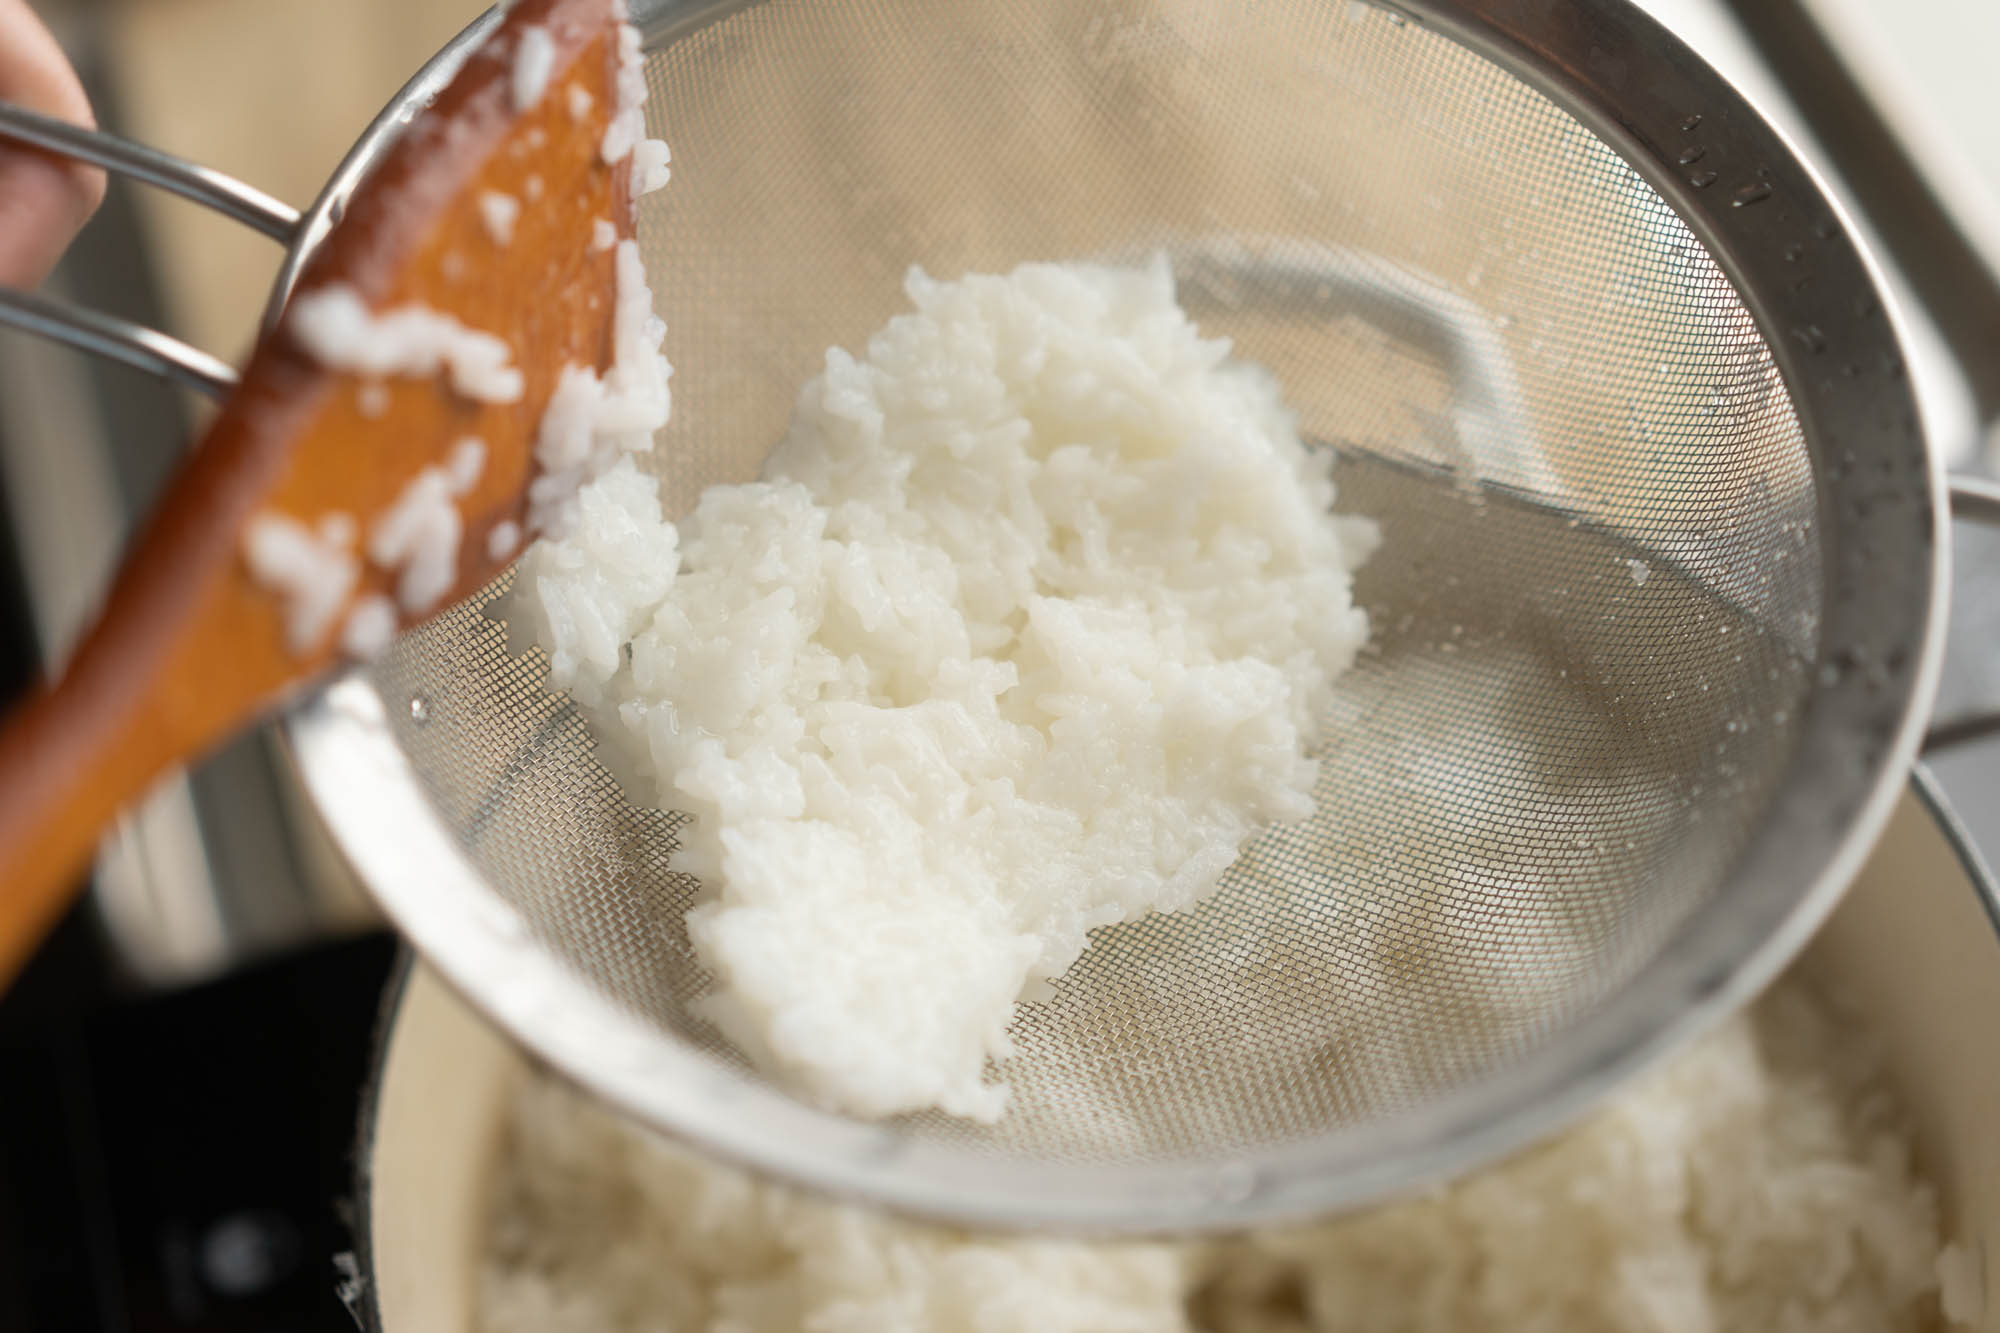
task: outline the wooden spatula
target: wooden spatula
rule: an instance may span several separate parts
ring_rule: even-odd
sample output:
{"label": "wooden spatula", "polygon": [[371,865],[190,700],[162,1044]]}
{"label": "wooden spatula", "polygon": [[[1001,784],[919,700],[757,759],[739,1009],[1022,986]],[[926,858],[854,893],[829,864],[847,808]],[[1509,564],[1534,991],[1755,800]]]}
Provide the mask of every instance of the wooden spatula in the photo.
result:
{"label": "wooden spatula", "polygon": [[[611,0],[519,0],[493,35],[387,153],[303,275],[292,307],[346,287],[374,313],[421,306],[500,340],[518,392],[446,373],[365,375],[328,368],[287,320],[257,345],[235,391],[128,552],[95,623],[60,676],[31,695],[0,728],[0,987],[12,977],[71,897],[103,826],[170,768],[200,756],[339,661],[481,587],[508,559],[525,519],[540,416],[565,364],[604,370],[612,361],[616,253],[607,241],[633,232],[634,158],[605,162],[606,132],[619,108],[620,22]],[[369,535],[426,468],[446,472],[463,531],[454,554],[433,566],[432,589],[407,586],[408,566],[381,568],[366,556]],[[316,606],[273,581],[304,534],[324,550],[351,552],[359,577]],[[277,544],[258,562],[255,541]]]}

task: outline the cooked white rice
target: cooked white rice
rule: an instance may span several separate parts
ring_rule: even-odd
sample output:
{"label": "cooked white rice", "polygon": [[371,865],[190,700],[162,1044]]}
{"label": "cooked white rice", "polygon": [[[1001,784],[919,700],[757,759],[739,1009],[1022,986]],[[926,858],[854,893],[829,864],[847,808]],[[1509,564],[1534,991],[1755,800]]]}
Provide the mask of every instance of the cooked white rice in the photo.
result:
{"label": "cooked white rice", "polygon": [[523,557],[514,609],[643,802],[692,813],[676,862],[706,885],[686,930],[717,986],[704,1011],[760,1067],[825,1105],[868,1117],[932,1107],[995,1119],[1007,1095],[984,1071],[1008,1055],[1012,1006],[1073,964],[1094,928],[1200,900],[1261,826],[1311,815],[1316,722],[1368,631],[1349,578],[1374,542],[1372,526],[1332,517],[1331,456],[1305,448],[1271,378],[1200,335],[1178,307],[1165,265],[1139,271],[1042,264],[945,283],[911,275],[913,312],[892,320],[857,359],[836,349],[800,395],[792,427],[754,484],[711,487],[677,528],[662,512],[655,481],[626,460],[580,492],[580,522]]}
{"label": "cooked white rice", "polygon": [[1938,1214],[1931,1189],[1914,1172],[1909,1136],[1876,1054],[1799,983],[1792,982],[1569,1135],[1434,1195],[1337,1222],[1210,1244],[1088,1244],[989,1237],[932,1229],[802,1197],[702,1161],[635,1128],[554,1082],[528,1078],[518,1088],[490,1226],[481,1318],[483,1333],[1404,1333],[1897,1333],[1938,1328]]}

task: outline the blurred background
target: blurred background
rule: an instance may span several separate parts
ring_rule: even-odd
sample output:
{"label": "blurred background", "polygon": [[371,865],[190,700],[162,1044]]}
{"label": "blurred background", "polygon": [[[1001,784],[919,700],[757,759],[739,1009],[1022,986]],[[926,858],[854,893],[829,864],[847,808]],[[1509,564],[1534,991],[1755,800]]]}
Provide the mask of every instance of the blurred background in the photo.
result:
{"label": "blurred background", "polygon": [[[0,1330],[334,1330],[352,1326],[337,1297],[356,1108],[380,994],[396,952],[301,800],[282,747],[269,732],[250,736],[159,793],[106,841],[92,892],[0,1005]],[[384,101],[482,7],[467,0],[36,0],[79,68],[105,127],[220,169],[303,207]],[[133,515],[143,510],[202,421],[200,402],[138,375],[0,331],[0,698],[24,688],[46,658],[60,657],[101,587]],[[1995,268],[2000,268],[2000,125],[1987,66],[2000,43],[1996,0],[1810,0],[1816,16]],[[230,359],[249,344],[280,257],[275,245],[172,197],[114,182],[104,208],[51,283],[52,293],[151,324]],[[1944,711],[2000,701],[2000,536],[1958,532],[1959,583]],[[1812,144],[1716,0],[1643,0],[1837,170],[1842,144]],[[2000,741],[1941,756],[1935,766],[1982,848],[2000,856]],[[1993,450],[1967,435],[1949,461],[1959,470],[1986,471]]]}
{"label": "blurred background", "polygon": [[[360,132],[419,66],[484,7],[475,0],[37,0],[36,7],[71,52],[104,127],[222,170],[299,206],[309,203]],[[163,793],[115,837],[100,866],[95,915],[123,962],[148,982],[183,981],[366,914],[284,778],[284,759],[266,737],[251,737]],[[0,467],[15,611],[24,614],[35,652],[59,657],[104,584],[130,517],[144,509],[201,422],[202,401],[133,372],[0,332]],[[281,256],[280,247],[177,197],[114,180],[105,205],[50,284],[51,293],[151,324],[231,360],[248,348]]]}
{"label": "blurred background", "polygon": [[[335,1254],[349,1245],[340,1205],[351,1188],[350,1150],[377,1002],[396,953],[307,813],[272,734],[245,737],[186,778],[171,782],[106,842],[92,892],[0,1004],[0,1330],[336,1330],[354,1327],[336,1295]],[[424,61],[485,7],[471,0],[32,0],[77,64],[104,127],[218,168],[305,206],[364,127]],[[25,687],[44,656],[59,658],[103,585],[132,516],[143,510],[202,421],[201,401],[136,374],[0,331],[0,696]],[[51,293],[148,323],[233,360],[248,346],[281,255],[278,246],[171,196],[114,181],[104,207],[50,283]]]}

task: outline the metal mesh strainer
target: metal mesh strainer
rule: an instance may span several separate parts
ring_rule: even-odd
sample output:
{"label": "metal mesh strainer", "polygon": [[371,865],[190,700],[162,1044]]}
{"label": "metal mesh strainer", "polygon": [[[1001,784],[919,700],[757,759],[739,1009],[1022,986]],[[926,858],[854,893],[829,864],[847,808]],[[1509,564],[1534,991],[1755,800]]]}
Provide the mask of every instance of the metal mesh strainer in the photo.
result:
{"label": "metal mesh strainer", "polygon": [[1769,978],[1830,906],[1887,811],[1936,658],[1936,488],[1889,325],[1864,266],[1811,177],[1745,104],[1661,29],[1622,5],[1510,0],[1382,7],[1301,0],[1028,0],[900,5],[858,0],[643,5],[653,128],[674,146],[675,183],[648,201],[640,232],[677,369],[675,420],[652,456],[670,505],[685,509],[706,484],[752,478],[827,346],[854,347],[899,307],[902,271],[1004,270],[1023,260],[1169,252],[1198,321],[1277,373],[1308,435],[1341,452],[1341,508],[1381,519],[1385,542],[1358,585],[1375,634],[1334,707],[1315,821],[1261,837],[1200,909],[1104,931],[1049,1001],[1019,1011],[1012,1111],[991,1129],[937,1115],[866,1126],[802,1107],[760,1081],[689,1008],[707,983],[676,923],[699,886],[665,870],[677,817],[626,805],[576,715],[477,605],[447,615],[305,709],[292,726],[308,779],[366,879],[427,956],[533,1049],[646,1120],[751,1164],[881,1202],[967,1222],[1125,1228],[1213,1226],[1355,1203],[1465,1166],[1547,1129]]}

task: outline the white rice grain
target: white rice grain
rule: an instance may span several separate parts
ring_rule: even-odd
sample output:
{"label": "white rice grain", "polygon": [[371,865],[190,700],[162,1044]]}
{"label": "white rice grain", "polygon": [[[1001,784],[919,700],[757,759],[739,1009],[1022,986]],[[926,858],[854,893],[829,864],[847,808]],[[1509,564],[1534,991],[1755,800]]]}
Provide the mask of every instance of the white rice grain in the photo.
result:
{"label": "white rice grain", "polygon": [[398,623],[397,606],[390,598],[374,593],[356,600],[343,622],[341,644],[343,652],[356,660],[373,661],[388,649],[394,639]]}
{"label": "white rice grain", "polygon": [[511,70],[510,88],[513,107],[517,113],[527,111],[539,103],[545,94],[554,71],[556,51],[549,33],[543,27],[531,25],[523,28],[518,38]]}
{"label": "white rice grain", "polygon": [[[1271,379],[1202,337],[1176,306],[1169,273],[1028,264],[1008,276],[908,280],[915,312],[892,321],[857,359],[833,350],[757,484],[712,487],[677,531],[660,509],[654,483],[625,461],[581,492],[589,517],[523,558],[517,611],[604,742],[651,779],[635,797],[694,814],[676,862],[710,889],[686,919],[690,939],[719,984],[705,1011],[759,1066],[824,1104],[871,1117],[935,1106],[985,1120],[1001,1114],[1007,1090],[983,1071],[1012,1051],[1006,1031],[1016,1001],[1072,965],[1094,927],[1189,906],[1209,893],[1254,830],[1310,814],[1316,717],[1367,633],[1350,595],[1350,572],[1373,541],[1365,527],[1331,518],[1330,455],[1305,449]],[[590,426],[603,412],[587,377],[569,374],[551,408],[537,452],[553,477],[594,456]]]}
{"label": "white rice grain", "polygon": [[462,518],[454,502],[452,477],[443,469],[432,465],[421,470],[377,519],[370,532],[367,549],[370,560],[382,569],[399,571],[395,598],[405,614],[420,615],[438,606],[456,581],[458,552],[463,532]]}
{"label": "white rice grain", "polygon": [[520,546],[522,535],[520,525],[512,520],[502,520],[489,530],[486,547],[489,558],[496,561],[504,560],[512,556]]}
{"label": "white rice grain", "polygon": [[444,468],[451,495],[461,496],[474,489],[483,474],[488,454],[486,443],[478,437],[467,436],[456,441],[445,462]]}
{"label": "white rice grain", "polygon": [[305,350],[327,368],[378,379],[394,376],[422,378],[446,372],[455,391],[478,402],[500,403],[518,402],[523,390],[522,373],[511,365],[512,350],[496,335],[468,328],[450,315],[416,304],[375,313],[352,286],[335,282],[295,298],[286,323]]}
{"label": "white rice grain", "polygon": [[336,524],[317,531],[289,516],[267,511],[255,515],[245,528],[242,551],[252,579],[281,598],[287,650],[301,656],[316,647],[331,629],[359,579],[360,564],[352,552],[353,522],[349,517],[344,528]]}
{"label": "white rice grain", "polygon": [[[1084,1243],[939,1230],[791,1192],[691,1155],[546,1078],[519,1085],[489,1224],[480,1316],[481,1333],[1264,1333],[1930,1333],[1940,1327],[1938,1210],[1932,1190],[1914,1170],[1910,1135],[1876,1051],[1799,982],[1785,981],[1757,1007],[1563,1137],[1429,1195],[1331,1222],[1203,1244]],[[1946,1262],[1951,1299],[1968,1302],[1976,1279],[1962,1260]]]}
{"label": "white rice grain", "polygon": [[655,433],[666,424],[671,414],[670,366],[660,351],[666,328],[653,312],[653,301],[636,241],[626,240],[617,245],[612,364],[602,376],[582,365],[565,366],[539,425],[534,454],[538,471],[529,488],[528,530],[558,537],[572,530],[578,489],[630,454],[649,451]]}
{"label": "white rice grain", "polygon": [[484,228],[495,245],[504,248],[510,244],[521,212],[521,204],[514,196],[501,192],[488,190],[481,192],[477,202]]}

